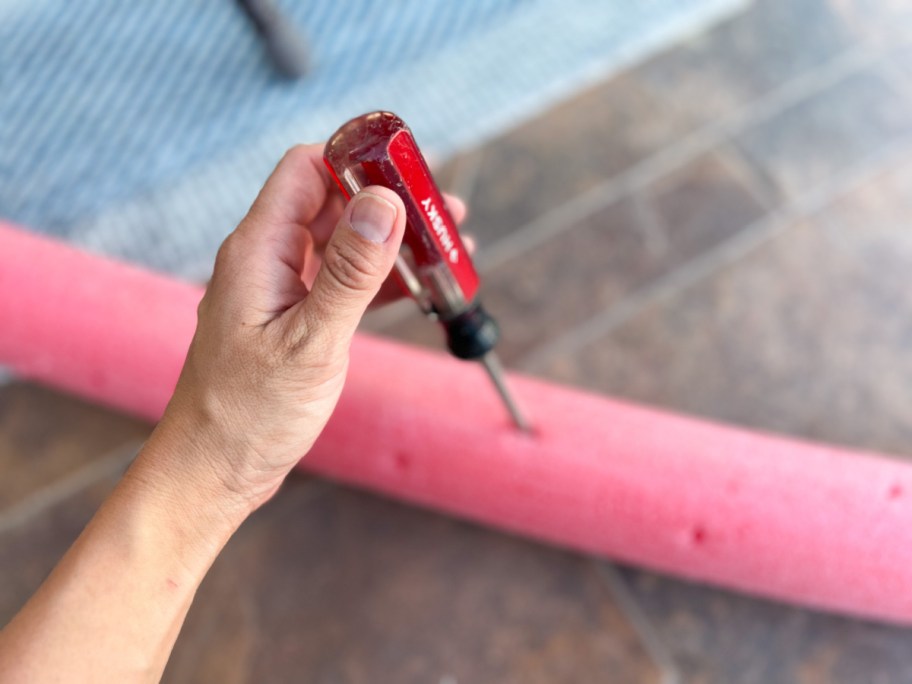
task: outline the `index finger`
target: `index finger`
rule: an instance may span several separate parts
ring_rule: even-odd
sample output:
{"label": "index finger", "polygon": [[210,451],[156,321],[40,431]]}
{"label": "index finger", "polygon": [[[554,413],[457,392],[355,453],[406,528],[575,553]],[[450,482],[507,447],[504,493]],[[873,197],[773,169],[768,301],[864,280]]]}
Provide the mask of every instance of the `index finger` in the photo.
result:
{"label": "index finger", "polygon": [[323,207],[332,186],[330,175],[323,162],[322,154],[323,144],[295,145],[287,151],[270,176],[247,214],[255,215],[258,221],[275,226],[307,226],[315,219]]}

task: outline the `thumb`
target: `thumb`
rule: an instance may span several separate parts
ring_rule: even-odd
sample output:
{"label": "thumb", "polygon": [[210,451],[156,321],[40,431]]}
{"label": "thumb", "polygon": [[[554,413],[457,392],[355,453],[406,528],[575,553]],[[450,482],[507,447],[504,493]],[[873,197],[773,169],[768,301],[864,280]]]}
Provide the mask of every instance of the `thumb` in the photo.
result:
{"label": "thumb", "polygon": [[335,345],[347,341],[353,334],[366,309],[393,268],[405,230],[406,216],[402,200],[391,190],[377,186],[370,186],[355,195],[347,206],[325,249],[321,265],[310,293],[300,305],[298,323],[309,336],[322,337],[325,342]]}

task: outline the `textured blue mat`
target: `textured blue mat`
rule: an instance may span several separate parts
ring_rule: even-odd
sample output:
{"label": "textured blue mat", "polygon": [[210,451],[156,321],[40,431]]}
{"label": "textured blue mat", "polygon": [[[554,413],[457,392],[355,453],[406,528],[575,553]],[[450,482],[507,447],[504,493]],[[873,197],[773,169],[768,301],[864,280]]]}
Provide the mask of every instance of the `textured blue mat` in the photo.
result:
{"label": "textured blue mat", "polygon": [[276,77],[249,23],[231,0],[78,0],[0,0],[0,216],[103,252],[191,276],[207,274],[216,246],[242,215],[282,151],[295,142],[322,140],[346,119],[373,108],[393,109],[410,123],[423,147],[441,158],[505,130],[565,96],[734,9],[742,0],[643,0],[639,2],[582,0],[384,0],[286,0],[282,3],[308,38],[314,61],[312,74],[294,84]]}

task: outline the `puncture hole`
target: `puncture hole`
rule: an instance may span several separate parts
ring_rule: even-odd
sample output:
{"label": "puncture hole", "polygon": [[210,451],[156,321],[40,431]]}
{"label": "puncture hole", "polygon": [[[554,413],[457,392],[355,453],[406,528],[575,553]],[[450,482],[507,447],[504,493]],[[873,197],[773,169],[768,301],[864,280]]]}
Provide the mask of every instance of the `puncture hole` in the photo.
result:
{"label": "puncture hole", "polygon": [[394,456],[394,463],[397,469],[402,472],[405,472],[409,470],[411,466],[411,460],[409,456],[404,452],[397,452]]}
{"label": "puncture hole", "polygon": [[542,432],[538,428],[534,426],[530,426],[528,430],[521,430],[511,423],[511,429],[515,430],[520,436],[530,440],[538,441],[543,438]]}

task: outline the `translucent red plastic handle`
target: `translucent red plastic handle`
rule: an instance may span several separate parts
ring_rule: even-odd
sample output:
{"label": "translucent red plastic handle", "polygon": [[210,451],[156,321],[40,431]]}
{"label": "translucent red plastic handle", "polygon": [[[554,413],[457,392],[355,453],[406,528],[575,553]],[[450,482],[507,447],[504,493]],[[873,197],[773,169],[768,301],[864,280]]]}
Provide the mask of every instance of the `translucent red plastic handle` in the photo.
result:
{"label": "translucent red plastic handle", "polygon": [[403,253],[397,263],[397,271],[403,284],[425,309],[437,314],[444,320],[455,318],[471,307],[478,290],[479,278],[452,218],[408,127],[398,116],[390,112],[379,111],[360,116],[343,125],[327,142],[324,153],[325,162],[342,191],[349,197],[368,185],[380,185],[395,191],[403,200],[408,215]]}

